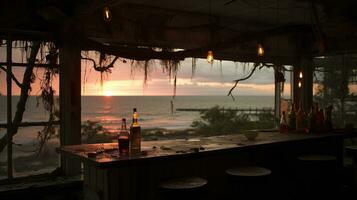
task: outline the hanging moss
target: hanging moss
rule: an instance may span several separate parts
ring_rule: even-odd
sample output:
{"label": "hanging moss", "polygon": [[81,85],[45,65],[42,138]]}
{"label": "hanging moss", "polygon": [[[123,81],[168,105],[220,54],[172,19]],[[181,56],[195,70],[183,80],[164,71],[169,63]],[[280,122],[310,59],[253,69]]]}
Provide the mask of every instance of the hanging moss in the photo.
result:
{"label": "hanging moss", "polygon": [[197,62],[197,58],[192,58],[192,68],[191,75],[191,79],[194,77],[196,69]]}

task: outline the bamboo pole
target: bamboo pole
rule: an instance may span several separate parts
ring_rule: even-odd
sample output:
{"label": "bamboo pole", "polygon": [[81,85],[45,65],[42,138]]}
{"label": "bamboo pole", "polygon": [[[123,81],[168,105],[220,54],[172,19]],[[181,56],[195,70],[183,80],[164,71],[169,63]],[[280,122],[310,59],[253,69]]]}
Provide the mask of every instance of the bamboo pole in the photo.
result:
{"label": "bamboo pole", "polygon": [[12,125],[12,40],[7,40],[7,72],[6,76],[7,82],[7,125],[8,123],[7,132],[7,169],[8,179],[12,179],[13,177],[13,171],[12,148],[12,144],[13,138],[11,133],[10,133]]}

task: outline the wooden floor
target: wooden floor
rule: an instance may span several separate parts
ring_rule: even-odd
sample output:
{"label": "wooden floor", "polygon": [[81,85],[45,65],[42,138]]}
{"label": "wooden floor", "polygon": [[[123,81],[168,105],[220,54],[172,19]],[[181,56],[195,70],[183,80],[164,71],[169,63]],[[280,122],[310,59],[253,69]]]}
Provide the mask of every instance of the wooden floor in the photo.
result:
{"label": "wooden floor", "polygon": [[[83,190],[82,186],[83,182],[80,177],[58,177],[40,176],[42,177],[27,178],[27,180],[19,179],[11,183],[2,181],[0,184],[0,200],[26,199],[47,200],[70,200],[97,199],[97,195],[90,192],[92,191]],[[275,199],[308,199],[310,194],[305,194],[297,190],[297,183],[292,177],[286,177],[281,180],[276,180],[270,188],[272,197]],[[353,182],[352,178],[353,172],[351,166],[349,166],[344,168],[343,172],[341,175],[341,188],[336,188],[338,199],[349,200],[357,197],[357,187],[356,189],[352,186]],[[227,196],[227,194],[217,194],[217,196]],[[211,199],[210,197],[205,199]]]}
{"label": "wooden floor", "polygon": [[17,178],[10,181],[0,181],[0,199],[3,200],[31,199],[38,200],[46,199],[57,200],[83,199],[83,181],[82,176],[68,177],[59,176],[51,174],[45,174],[39,175],[26,177],[22,178]]}

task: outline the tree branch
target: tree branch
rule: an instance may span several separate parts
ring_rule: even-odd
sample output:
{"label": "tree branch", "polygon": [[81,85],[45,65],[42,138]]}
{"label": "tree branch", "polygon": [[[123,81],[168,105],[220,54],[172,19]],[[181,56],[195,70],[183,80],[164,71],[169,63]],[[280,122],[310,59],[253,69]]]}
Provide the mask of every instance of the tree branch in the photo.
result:
{"label": "tree branch", "polygon": [[[11,73],[11,77],[12,79],[16,84],[19,88],[22,88],[22,85],[17,79],[14,75],[15,74]],[[0,69],[1,69],[6,72],[7,71],[6,68],[0,65]]]}
{"label": "tree branch", "polygon": [[92,62],[93,63],[93,67],[96,71],[103,72],[108,71],[109,69],[114,67],[114,63],[115,63],[118,58],[119,60],[119,56],[116,56],[110,64],[106,66],[98,66],[95,61],[94,59],[85,57],[81,57],[81,59],[87,60]]}
{"label": "tree branch", "polygon": [[[30,57],[28,62],[28,66],[25,71],[22,84],[20,98],[17,104],[17,108],[15,114],[11,127],[7,127],[11,130],[7,133],[12,135],[13,137],[17,132],[19,127],[22,121],[23,115],[26,107],[26,103],[29,95],[29,91],[31,87],[31,81],[33,72],[34,64],[35,66],[36,57],[40,48],[40,42],[34,42],[31,49]],[[0,151],[1,153],[6,146],[7,144],[7,134],[5,134],[0,140]]]}
{"label": "tree branch", "polygon": [[239,79],[234,80],[235,83],[233,87],[232,87],[227,95],[227,96],[231,96],[234,101],[235,99],[233,95],[232,92],[236,87],[240,81],[243,81],[249,79],[253,74],[257,68],[258,68],[259,64],[255,64],[252,70],[251,71],[246,77]]}

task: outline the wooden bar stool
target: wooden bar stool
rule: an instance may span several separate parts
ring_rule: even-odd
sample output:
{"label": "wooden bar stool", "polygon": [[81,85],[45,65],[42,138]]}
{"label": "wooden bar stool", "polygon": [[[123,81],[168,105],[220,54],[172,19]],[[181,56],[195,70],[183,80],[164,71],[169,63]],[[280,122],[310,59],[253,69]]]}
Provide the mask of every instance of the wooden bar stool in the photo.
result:
{"label": "wooden bar stool", "polygon": [[357,146],[347,146],[346,148],[346,152],[347,154],[352,156],[353,164],[352,163],[353,169],[353,187],[357,189]]}
{"label": "wooden bar stool", "polygon": [[163,182],[159,185],[159,189],[161,190],[161,197],[164,199],[176,200],[181,199],[179,200],[186,199],[202,199],[204,187],[208,184],[207,180],[199,177],[180,177],[182,178],[177,178],[168,180]]}
{"label": "wooden bar stool", "polygon": [[271,175],[271,170],[262,167],[254,166],[240,166],[235,168],[230,168],[225,171],[228,176],[228,183],[229,181],[231,192],[230,190],[229,195],[230,199],[261,199],[262,197],[266,198],[269,191],[269,179]]}
{"label": "wooden bar stool", "polygon": [[323,197],[331,198],[336,195],[340,192],[340,182],[338,174],[338,168],[337,159],[335,156],[319,154],[308,154],[297,157],[298,162],[297,169],[297,179],[300,185],[298,193],[303,196],[324,198]]}

